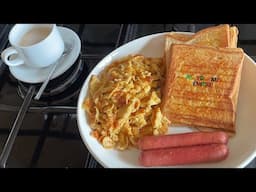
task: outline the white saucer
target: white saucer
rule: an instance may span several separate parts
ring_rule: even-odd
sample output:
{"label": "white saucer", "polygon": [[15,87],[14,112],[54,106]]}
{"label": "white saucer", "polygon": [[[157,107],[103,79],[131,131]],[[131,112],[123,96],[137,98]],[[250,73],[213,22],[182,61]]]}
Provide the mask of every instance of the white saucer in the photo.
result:
{"label": "white saucer", "polygon": [[[58,27],[64,41],[65,42],[69,43],[73,42],[72,48],[71,52],[64,56],[63,56],[62,60],[63,62],[59,64],[52,76],[51,79],[53,79],[59,76],[69,69],[75,62],[79,55],[81,48],[81,43],[80,39],[76,33],[70,29],[63,27]],[[9,67],[11,74],[17,79],[24,82],[29,83],[41,83],[45,81],[52,67],[53,66],[51,66],[44,68],[33,68],[26,65],[20,65],[22,66],[10,67]]]}

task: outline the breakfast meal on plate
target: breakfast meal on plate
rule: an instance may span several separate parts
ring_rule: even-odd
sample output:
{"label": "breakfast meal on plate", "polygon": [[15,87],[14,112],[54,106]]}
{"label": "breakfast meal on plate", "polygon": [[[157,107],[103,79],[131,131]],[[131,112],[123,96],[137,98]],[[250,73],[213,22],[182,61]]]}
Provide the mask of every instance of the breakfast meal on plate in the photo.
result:
{"label": "breakfast meal on plate", "polygon": [[161,105],[162,113],[170,120],[172,124],[181,125],[187,125],[191,127],[211,128],[229,132],[231,133],[235,133],[235,121],[238,95],[240,84],[240,80],[244,56],[243,50],[238,48],[221,48],[205,47],[193,45],[177,44],[173,44],[170,51],[171,62],[166,73],[165,86],[163,90],[163,96]]}
{"label": "breakfast meal on plate", "polygon": [[[91,135],[96,138],[103,147],[124,150],[134,146],[140,151],[139,160],[140,165],[148,167],[153,166],[164,166],[214,162],[226,159],[229,153],[228,144],[229,136],[236,135],[236,118],[239,89],[244,57],[244,53],[241,48],[237,48],[238,34],[238,28],[227,25],[220,25],[201,30],[194,34],[172,32],[165,34],[165,38],[163,58],[153,58],[140,55],[129,55],[110,64],[98,75],[92,75],[88,87],[88,93],[83,103],[83,108],[86,112],[88,121],[92,130]],[[198,129],[198,132],[175,134],[168,134],[168,126],[184,126]]]}
{"label": "breakfast meal on plate", "polygon": [[103,71],[99,76],[92,76],[89,85],[89,94],[84,103],[84,107],[88,115],[88,120],[93,130],[92,135],[106,148],[116,148],[122,150],[126,149],[130,146],[136,146],[138,139],[146,135],[155,135],[164,134],[167,132],[168,124],[168,120],[162,116],[160,109],[161,98],[160,87],[161,80],[164,74],[162,60],[161,58],[147,58],[140,55],[129,56],[113,63],[105,69]]}

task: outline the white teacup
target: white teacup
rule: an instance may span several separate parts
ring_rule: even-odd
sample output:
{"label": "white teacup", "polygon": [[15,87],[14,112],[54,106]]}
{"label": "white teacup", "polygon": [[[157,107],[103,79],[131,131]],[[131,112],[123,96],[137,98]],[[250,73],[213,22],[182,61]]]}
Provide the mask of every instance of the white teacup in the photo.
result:
{"label": "white teacup", "polygon": [[60,58],[63,53],[64,49],[64,42],[57,28],[56,24],[16,24],[11,30],[9,34],[9,41],[12,47],[7,48],[2,52],[1,57],[5,64],[12,66],[27,65],[31,67],[41,68],[46,67],[56,62]]}

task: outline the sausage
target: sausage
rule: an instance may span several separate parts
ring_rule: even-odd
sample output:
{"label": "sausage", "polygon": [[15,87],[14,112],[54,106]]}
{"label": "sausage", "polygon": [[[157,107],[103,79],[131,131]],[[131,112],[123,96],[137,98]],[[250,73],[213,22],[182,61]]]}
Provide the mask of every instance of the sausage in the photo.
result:
{"label": "sausage", "polygon": [[228,149],[227,145],[223,144],[211,144],[209,145],[202,145],[186,147],[169,148],[165,149],[157,149],[151,150],[141,151],[139,158],[139,161],[142,166],[150,167],[151,166],[167,166],[176,165],[191,164],[200,163],[211,162],[215,162],[223,160],[227,157],[229,152]]}
{"label": "sausage", "polygon": [[216,132],[197,132],[178,134],[167,135],[157,136],[145,136],[138,141],[138,148],[142,150],[156,149],[163,148],[179,147],[186,146],[200,145],[207,144],[216,144],[220,143],[225,144],[228,142],[228,135],[224,132],[218,131]]}

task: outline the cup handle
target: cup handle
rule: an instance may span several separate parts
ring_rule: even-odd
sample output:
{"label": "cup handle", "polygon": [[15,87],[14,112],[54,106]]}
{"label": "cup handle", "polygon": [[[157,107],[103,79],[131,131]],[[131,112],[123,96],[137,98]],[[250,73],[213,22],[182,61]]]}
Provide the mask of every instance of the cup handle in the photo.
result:
{"label": "cup handle", "polygon": [[12,55],[18,54],[18,52],[15,48],[11,47],[10,47],[6,49],[1,53],[1,57],[2,59],[5,63],[6,64],[9,66],[18,66],[22,64],[24,64],[24,62],[20,57],[14,58],[16,59],[9,60],[9,57]]}

